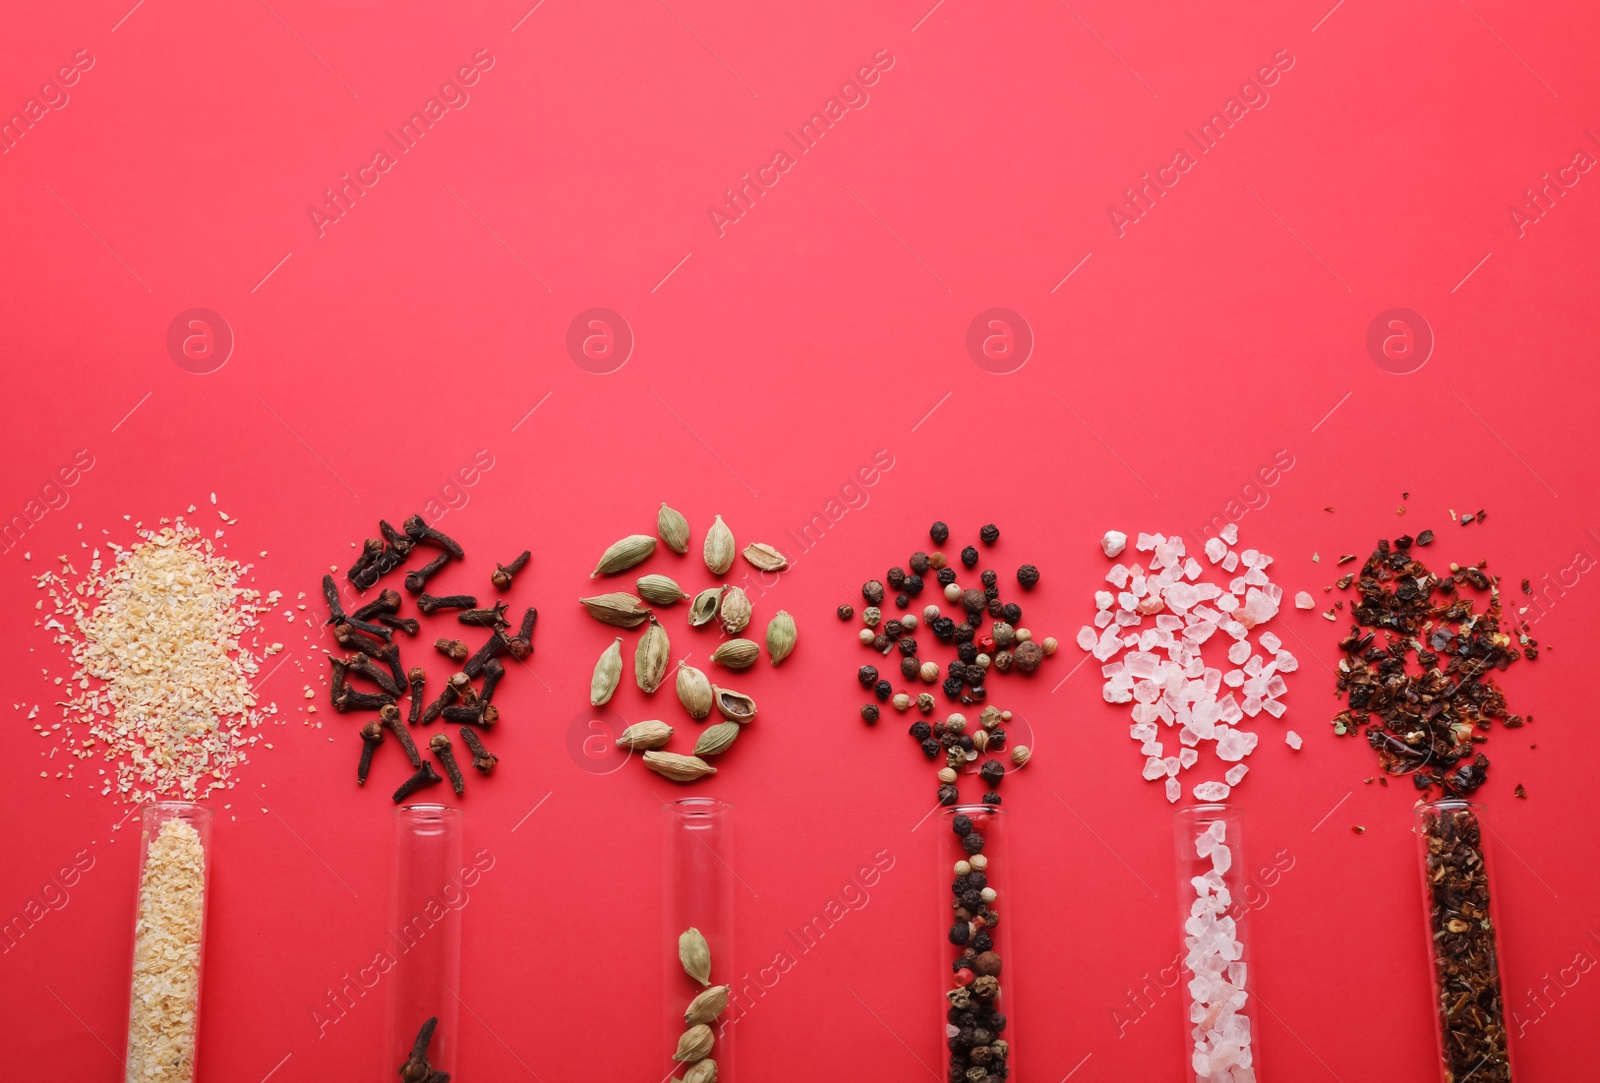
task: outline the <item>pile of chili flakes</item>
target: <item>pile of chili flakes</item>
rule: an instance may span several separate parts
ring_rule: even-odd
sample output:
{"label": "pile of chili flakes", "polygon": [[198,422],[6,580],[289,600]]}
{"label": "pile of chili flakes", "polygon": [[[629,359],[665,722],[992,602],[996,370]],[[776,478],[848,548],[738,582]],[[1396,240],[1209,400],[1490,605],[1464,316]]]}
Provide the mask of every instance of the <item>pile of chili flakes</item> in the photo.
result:
{"label": "pile of chili flakes", "polygon": [[[1485,741],[1493,719],[1507,728],[1519,728],[1529,720],[1508,711],[1505,695],[1492,677],[1523,656],[1537,658],[1537,643],[1525,632],[1503,631],[1499,579],[1483,571],[1486,564],[1452,568],[1446,576],[1433,573],[1413,554],[1414,539],[1404,535],[1392,543],[1381,539],[1354,582],[1359,598],[1351,607],[1356,622],[1340,646],[1346,655],[1338,665],[1337,690],[1348,702],[1332,721],[1336,735],[1351,735],[1361,729],[1387,775],[1410,774],[1418,791],[1438,786],[1448,793],[1467,794],[1483,785],[1490,760],[1476,748]],[[1461,588],[1489,591],[1488,604],[1481,612]]]}

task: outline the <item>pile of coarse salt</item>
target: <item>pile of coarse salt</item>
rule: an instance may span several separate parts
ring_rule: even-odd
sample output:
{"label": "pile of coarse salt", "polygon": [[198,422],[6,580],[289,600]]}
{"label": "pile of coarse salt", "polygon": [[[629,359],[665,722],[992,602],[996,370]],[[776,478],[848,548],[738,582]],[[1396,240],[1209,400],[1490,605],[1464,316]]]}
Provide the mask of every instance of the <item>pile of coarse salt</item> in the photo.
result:
{"label": "pile of coarse salt", "polygon": [[[1298,669],[1298,661],[1272,632],[1259,630],[1278,614],[1283,592],[1265,573],[1273,558],[1252,549],[1234,551],[1238,528],[1231,524],[1204,545],[1207,559],[1233,577],[1223,585],[1203,581],[1200,561],[1186,555],[1183,538],[1139,533],[1135,549],[1151,553],[1147,567],[1116,563],[1105,578],[1117,592],[1097,591],[1094,624],[1079,631],[1076,643],[1103,663],[1103,697],[1110,703],[1133,703],[1130,734],[1147,757],[1142,776],[1151,781],[1165,778],[1166,798],[1177,803],[1183,790],[1177,775],[1198,763],[1200,741],[1213,741],[1217,758],[1232,765],[1221,780],[1197,783],[1192,794],[1201,801],[1224,801],[1249,769],[1241,760],[1255,749],[1259,735],[1238,728],[1241,722],[1264,711],[1275,718],[1283,716],[1284,675]],[[1227,641],[1226,656],[1233,669],[1207,665],[1202,648],[1219,630]],[[1166,756],[1159,724],[1178,728],[1178,754]],[[1102,542],[1108,556],[1120,555],[1126,538],[1113,532]]]}
{"label": "pile of coarse salt", "polygon": [[1232,854],[1225,843],[1226,823],[1218,820],[1196,838],[1195,849],[1200,859],[1211,858],[1211,869],[1190,881],[1197,894],[1185,923],[1185,965],[1194,975],[1188,983],[1192,1045],[1191,1062],[1198,1083],[1254,1083],[1251,1020],[1242,1011],[1247,1001],[1247,967],[1235,919],[1227,914],[1233,900],[1224,875],[1232,868]]}
{"label": "pile of coarse salt", "polygon": [[[259,706],[252,684],[261,666],[245,638],[282,596],[276,590],[265,596],[243,583],[251,567],[217,554],[213,542],[179,518],[158,530],[139,530],[141,541],[127,549],[107,543],[115,558],[106,566],[95,548],[87,577],[74,581],[78,574],[64,555],[60,572],[44,572],[35,582],[54,602],[54,613],[43,622],[79,667],[65,681],[71,697],[58,702],[67,725],[34,726],[43,738],[58,731],[69,754],[85,761],[99,748],[114,765],[116,781],[106,778],[101,795],[117,791],[138,801],[173,795],[194,799],[231,784],[231,772],[246,759],[245,749],[260,738],[251,732],[277,711],[276,705]],[[262,652],[269,656],[283,648],[275,642]]]}

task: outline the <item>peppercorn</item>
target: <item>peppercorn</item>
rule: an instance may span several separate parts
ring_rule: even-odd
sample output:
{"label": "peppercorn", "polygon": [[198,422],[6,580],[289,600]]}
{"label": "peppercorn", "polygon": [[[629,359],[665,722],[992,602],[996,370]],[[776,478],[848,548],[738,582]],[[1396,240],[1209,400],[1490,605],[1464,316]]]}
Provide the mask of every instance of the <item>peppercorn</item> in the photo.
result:
{"label": "peppercorn", "polygon": [[987,606],[986,610],[989,616],[995,618],[1002,618],[1004,611],[1004,607],[997,595],[987,599]]}
{"label": "peppercorn", "polygon": [[1022,616],[1022,610],[1020,606],[1014,603],[1007,603],[1002,608],[1002,615],[1005,620],[1012,625],[1016,625],[1020,623]]}
{"label": "peppercorn", "polygon": [[983,593],[987,604],[999,598],[999,587],[992,585],[984,587]]}
{"label": "peppercorn", "polygon": [[899,566],[890,567],[886,575],[886,581],[889,588],[895,590],[900,590],[906,577],[905,569]]}
{"label": "peppercorn", "polygon": [[897,619],[892,619],[884,624],[883,630],[885,634],[894,639],[898,639],[902,634],[904,627],[901,621]]}
{"label": "peppercorn", "polygon": [[1031,564],[1024,564],[1018,568],[1016,575],[1019,583],[1025,590],[1030,590],[1039,582],[1040,574],[1038,568]]}
{"label": "peppercorn", "polygon": [[1006,672],[1012,667],[1013,661],[1013,655],[1010,651],[1004,650],[998,650],[993,657],[993,668],[1001,672]]}
{"label": "peppercorn", "polygon": [[1003,750],[1007,738],[1007,734],[1006,730],[997,726],[989,731],[990,735],[989,740],[989,750],[997,752]]}
{"label": "peppercorn", "polygon": [[974,831],[962,836],[962,846],[965,852],[971,855],[980,853],[984,846],[984,839],[982,835]]}
{"label": "peppercorn", "polygon": [[993,545],[999,537],[999,530],[997,526],[991,523],[983,526],[980,530],[980,538],[985,545]]}
{"label": "peppercorn", "polygon": [[862,596],[869,604],[878,605],[883,601],[885,594],[885,588],[881,581],[874,579],[864,583],[861,589]]}
{"label": "peppercorn", "polygon": [[1032,673],[1037,669],[1043,659],[1044,653],[1041,647],[1031,639],[1017,644],[1014,650],[1014,662],[1018,670],[1024,673]]}
{"label": "peppercorn", "polygon": [[992,788],[996,788],[1004,777],[1006,773],[1003,764],[997,760],[990,760],[985,762],[980,769],[980,774],[984,782]]}
{"label": "peppercorn", "polygon": [[872,643],[873,649],[877,650],[880,654],[887,653],[893,643],[887,635],[881,633],[874,637]]}
{"label": "peppercorn", "polygon": [[943,689],[947,697],[951,699],[956,699],[961,693],[964,683],[960,677],[949,677],[943,683]]}
{"label": "peppercorn", "polygon": [[874,666],[868,665],[863,665],[858,670],[858,682],[864,687],[870,687],[878,680],[878,671]]}
{"label": "peppercorn", "polygon": [[941,785],[938,790],[938,801],[941,806],[950,806],[956,804],[958,800],[958,791],[955,785]]}
{"label": "peppercorn", "polygon": [[879,680],[873,689],[875,696],[881,701],[887,701],[892,693],[892,686],[888,680]]}
{"label": "peppercorn", "polygon": [[954,632],[954,641],[959,644],[962,643],[973,642],[975,634],[975,626],[968,621],[964,621],[956,625]]}
{"label": "peppercorn", "polygon": [[951,943],[958,946],[966,944],[969,940],[971,931],[969,926],[965,923],[959,923],[952,926],[948,933],[948,938]]}
{"label": "peppercorn", "polygon": [[956,573],[953,568],[943,567],[937,570],[936,575],[936,579],[941,586],[948,586],[956,582]]}
{"label": "peppercorn", "polygon": [[924,582],[923,577],[919,574],[911,574],[906,577],[903,586],[903,593],[911,597],[915,597],[920,595],[924,588]]}
{"label": "peppercorn", "polygon": [[958,656],[961,661],[969,664],[975,662],[978,653],[978,649],[976,645],[970,642],[959,643],[957,647]]}
{"label": "peppercorn", "polygon": [[917,700],[917,706],[919,710],[924,713],[931,713],[936,705],[934,698],[930,693],[924,692],[918,695]]}
{"label": "peppercorn", "polygon": [[920,664],[917,658],[911,655],[908,655],[901,658],[900,668],[903,678],[907,680],[912,680],[918,678],[920,671]]}
{"label": "peppercorn", "polygon": [[974,748],[974,743],[971,735],[962,734],[956,737],[956,745],[964,751],[972,751]]}
{"label": "peppercorn", "polygon": [[[987,931],[980,931],[977,935],[972,938],[972,947],[978,952],[986,952],[992,950],[993,946],[993,939]],[[993,981],[992,977],[988,980]]]}
{"label": "peppercorn", "polygon": [[975,890],[968,890],[961,895],[960,899],[962,907],[975,913],[982,908],[983,901],[980,893]]}
{"label": "peppercorn", "polygon": [[848,620],[852,618],[854,614],[854,607],[848,604],[842,604],[837,609],[837,614],[840,620]]}
{"label": "peppercorn", "polygon": [[987,696],[986,687],[981,683],[973,683],[969,677],[969,687],[967,693],[962,698],[964,702],[974,703],[983,702]]}
{"label": "peppercorn", "polygon": [[904,636],[898,640],[898,647],[902,654],[910,658],[914,658],[918,650],[918,645],[916,639],[910,636]]}
{"label": "peppercorn", "polygon": [[987,791],[982,798],[982,803],[993,806],[1002,804],[1001,796],[995,791]]}
{"label": "peppercorn", "polygon": [[932,729],[928,722],[920,720],[913,723],[909,729],[909,735],[919,742],[927,740],[932,735]]}
{"label": "peppercorn", "polygon": [[861,706],[860,713],[863,720],[869,724],[876,723],[880,716],[880,711],[877,705],[869,703]]}
{"label": "peppercorn", "polygon": [[903,610],[908,608],[911,603],[910,595],[904,592],[897,594],[894,600],[897,608]]}
{"label": "peppercorn", "polygon": [[960,558],[963,565],[969,568],[973,567],[977,564],[979,557],[978,551],[975,547],[968,545],[961,551]]}
{"label": "peppercorn", "polygon": [[929,555],[921,551],[916,551],[909,557],[908,564],[911,572],[919,575],[926,574],[931,565]]}
{"label": "peppercorn", "polygon": [[942,552],[936,551],[929,555],[929,561],[930,567],[936,570],[946,568],[947,560],[945,556]]}
{"label": "peppercorn", "polygon": [[960,600],[963,607],[969,614],[977,615],[985,610],[985,599],[982,593],[975,588],[968,588],[960,594]]}
{"label": "peppercorn", "polygon": [[993,624],[991,634],[992,646],[1003,650],[1012,648],[1016,641],[1015,628],[1009,623],[1002,621]]}
{"label": "peppercorn", "polygon": [[946,617],[939,617],[930,622],[930,626],[937,639],[948,641],[955,635],[956,623],[953,619]]}
{"label": "peppercorn", "polygon": [[921,742],[922,751],[930,759],[934,759],[938,757],[942,750],[942,746],[938,740],[932,737],[928,737]]}
{"label": "peppercorn", "polygon": [[981,574],[980,579],[983,586],[986,590],[997,588],[998,578],[997,573],[991,569],[984,569]]}
{"label": "peppercorn", "polygon": [[952,819],[951,826],[953,833],[959,836],[964,836],[971,833],[973,826],[971,818],[964,814],[959,814]]}

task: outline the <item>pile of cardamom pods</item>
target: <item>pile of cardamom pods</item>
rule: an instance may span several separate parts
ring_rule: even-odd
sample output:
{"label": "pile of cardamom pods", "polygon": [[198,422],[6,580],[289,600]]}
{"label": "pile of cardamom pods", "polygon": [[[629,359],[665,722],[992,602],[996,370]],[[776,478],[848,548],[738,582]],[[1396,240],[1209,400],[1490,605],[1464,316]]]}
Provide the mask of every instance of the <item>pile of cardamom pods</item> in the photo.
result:
{"label": "pile of cardamom pods", "polygon": [[727,1007],[730,993],[728,985],[710,985],[711,962],[709,945],[698,929],[691,927],[679,936],[679,957],[685,972],[703,988],[690,1002],[684,1014],[685,1031],[680,1037],[672,1059],[677,1063],[690,1065],[680,1083],[715,1083],[718,1072],[716,1063],[710,1056],[715,1038],[712,1025]]}
{"label": "pile of cardamom pods", "polygon": [[[759,661],[762,645],[745,635],[753,620],[753,604],[743,587],[726,583],[704,589],[692,597],[669,574],[651,573],[635,578],[635,592],[617,591],[579,599],[590,615],[602,623],[627,630],[645,626],[632,652],[634,680],[643,694],[654,695],[666,679],[671,658],[671,638],[652,607],[667,608],[688,600],[688,626],[721,630],[726,637],[710,653],[711,663],[730,671],[746,671]],[[643,752],[643,764],[670,780],[686,783],[717,773],[706,758],[726,752],[758,711],[751,696],[713,683],[704,671],[679,660],[674,681],[677,697],[692,720],[703,723],[715,710],[721,720],[703,729],[689,756],[664,750],[674,735],[673,726],[656,718],[628,726],[616,741],[617,746]],[[663,503],[657,515],[657,535],[631,534],[605,549],[590,579],[630,572],[655,554],[659,541],[680,557],[688,552],[691,532],[685,516]],[[608,704],[621,682],[624,665],[624,638],[619,635],[598,657],[591,681],[590,706]],[[728,575],[735,561],[736,543],[732,531],[718,514],[706,534],[701,549],[706,568],[719,579]],[[793,616],[779,609],[767,623],[764,638],[771,665],[780,665],[794,649],[798,634]],[[754,542],[744,548],[742,556],[759,571],[778,572],[787,567],[787,559],[773,546]]]}

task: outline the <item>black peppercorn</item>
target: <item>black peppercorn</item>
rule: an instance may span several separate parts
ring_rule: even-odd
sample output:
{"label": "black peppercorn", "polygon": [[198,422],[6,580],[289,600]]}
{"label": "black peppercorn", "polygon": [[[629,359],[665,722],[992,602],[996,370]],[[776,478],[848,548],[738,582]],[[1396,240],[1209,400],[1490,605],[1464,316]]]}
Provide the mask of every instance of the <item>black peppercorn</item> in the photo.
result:
{"label": "black peppercorn", "polygon": [[886,654],[892,645],[892,642],[886,634],[880,633],[873,640],[872,647],[881,654]]}
{"label": "black peppercorn", "polygon": [[927,740],[932,735],[932,728],[926,721],[918,720],[911,725],[908,731],[911,737],[920,742]]}
{"label": "black peppercorn", "polygon": [[885,634],[894,639],[898,639],[904,631],[904,627],[901,621],[897,619],[892,619],[884,623],[883,630]]}
{"label": "black peppercorn", "polygon": [[977,588],[968,588],[961,593],[961,604],[968,613],[975,615],[983,612],[986,604],[984,595]]}
{"label": "black peppercorn", "polygon": [[966,944],[970,937],[970,928],[968,924],[964,923],[958,923],[949,930],[948,937],[951,943],[958,946]]}
{"label": "black peppercorn", "polygon": [[904,594],[914,597],[920,595],[924,588],[924,582],[921,574],[911,574],[906,577],[903,586]]}
{"label": "black peppercorn", "polygon": [[969,568],[973,567],[977,564],[979,557],[978,550],[974,547],[969,545],[961,551],[960,558],[963,565]]}
{"label": "black peppercorn", "polygon": [[946,675],[959,678],[964,678],[965,672],[965,665],[958,659],[953,659],[947,663],[946,670]]}
{"label": "black peppercorn", "polygon": [[898,646],[903,655],[913,658],[917,655],[918,645],[916,639],[910,636],[905,636],[898,640]]}
{"label": "black peppercorn", "polygon": [[977,935],[972,938],[972,947],[980,953],[991,950],[993,946],[992,936],[986,931],[979,931]]}
{"label": "black peppercorn", "polygon": [[978,653],[978,648],[972,641],[958,643],[957,649],[958,657],[963,663],[972,664],[975,660]]}
{"label": "black peppercorn", "polygon": [[878,672],[876,668],[870,665],[863,665],[858,670],[858,682],[864,687],[870,687],[878,680]]}
{"label": "black peppercorn", "polygon": [[1007,622],[1015,626],[1020,623],[1022,616],[1022,610],[1020,606],[1014,603],[1006,603],[1002,608],[1001,617]]}
{"label": "black peppercorn", "polygon": [[848,604],[842,604],[837,609],[837,614],[840,620],[849,620],[854,614],[854,610],[852,606]]}
{"label": "black peppercorn", "polygon": [[928,737],[921,742],[921,746],[924,753],[929,759],[936,759],[942,750],[942,746],[938,740],[932,737]]}
{"label": "black peppercorn", "polygon": [[997,726],[989,733],[989,749],[995,751],[999,751],[1003,749],[1007,738],[1007,732],[1002,728]]}
{"label": "black peppercorn", "polygon": [[1020,585],[1026,590],[1030,590],[1039,582],[1040,574],[1038,568],[1031,564],[1023,564],[1017,571],[1017,578]]}
{"label": "black peppercorn", "polygon": [[896,566],[889,569],[886,575],[886,581],[889,589],[900,590],[906,578],[906,572],[902,567]]}
{"label": "black peppercorn", "polygon": [[987,590],[997,588],[998,577],[995,571],[991,569],[985,569],[981,574],[980,578],[983,586]]}
{"label": "black peppercorn", "polygon": [[977,890],[968,890],[961,895],[961,906],[975,913],[981,910],[983,901],[981,896]]}
{"label": "black peppercorn", "polygon": [[943,683],[943,691],[948,698],[955,699],[961,694],[964,682],[958,677],[949,677]]}
{"label": "black peppercorn", "polygon": [[911,603],[911,598],[909,594],[905,592],[901,592],[895,596],[895,603],[897,608],[903,610],[909,607]]}
{"label": "black peppercorn", "polygon": [[989,791],[983,795],[982,800],[985,805],[1000,805],[1002,802],[1001,796],[996,791]]}
{"label": "black peppercorn", "polygon": [[940,785],[938,792],[938,801],[941,806],[950,806],[956,804],[958,800],[958,793],[957,788],[953,785]]}
{"label": "black peppercorn", "polygon": [[951,826],[953,833],[959,836],[964,836],[971,833],[973,825],[970,817],[964,814],[959,814],[952,819]]}
{"label": "black peppercorn", "polygon": [[999,590],[997,586],[986,586],[983,591],[986,602],[998,599],[999,595]]}
{"label": "black peppercorn", "polygon": [[965,751],[972,751],[974,748],[974,743],[972,737],[966,734],[962,734],[957,737],[957,744]]}
{"label": "black peppercorn", "polygon": [[999,530],[997,526],[991,523],[983,526],[980,530],[980,538],[985,545],[993,545],[999,537]]}
{"label": "black peppercorn", "polygon": [[873,689],[875,696],[881,701],[886,702],[890,697],[892,693],[892,686],[888,680],[879,680]]}
{"label": "black peppercorn", "polygon": [[931,538],[936,545],[941,545],[948,539],[949,533],[949,527],[943,521],[937,521],[932,524],[929,532]]}
{"label": "black peppercorn", "polygon": [[988,597],[987,602],[987,612],[989,616],[996,618],[1002,617],[1004,608],[997,595]]}
{"label": "black peppercorn", "polygon": [[946,566],[937,570],[936,575],[936,579],[941,586],[948,586],[956,581],[956,573],[953,568]]}
{"label": "black peppercorn", "polygon": [[870,605],[880,605],[885,596],[885,588],[881,581],[874,579],[864,583],[861,589],[862,596]]}
{"label": "black peppercorn", "polygon": [[918,550],[910,556],[908,563],[912,572],[919,575],[926,574],[930,567],[930,559],[928,554]]}
{"label": "black peppercorn", "polygon": [[880,709],[874,704],[869,703],[862,706],[860,712],[863,720],[870,724],[875,723],[880,718]]}
{"label": "black peppercorn", "polygon": [[939,617],[930,622],[930,626],[937,639],[949,641],[955,633],[956,625],[955,621],[947,617]]}
{"label": "black peppercorn", "polygon": [[986,875],[983,871],[975,870],[966,877],[969,887],[973,890],[980,891],[987,886],[987,879]]}
{"label": "black peppercorn", "polygon": [[1000,761],[991,759],[985,762],[980,769],[980,774],[983,780],[992,788],[997,786],[1006,773],[1003,765]]}
{"label": "black peppercorn", "polygon": [[965,852],[970,855],[974,855],[980,853],[984,846],[984,839],[982,835],[974,831],[962,837],[962,846]]}
{"label": "black peppercorn", "polygon": [[914,655],[909,655],[902,658],[900,667],[903,678],[907,680],[914,680],[919,676],[920,668],[920,663]]}
{"label": "black peppercorn", "polygon": [[975,636],[975,628],[973,624],[967,621],[963,621],[954,628],[954,639],[956,643],[969,643],[973,641]]}

